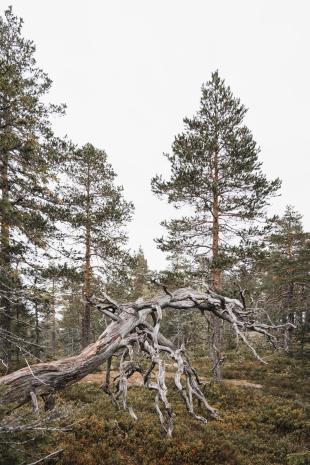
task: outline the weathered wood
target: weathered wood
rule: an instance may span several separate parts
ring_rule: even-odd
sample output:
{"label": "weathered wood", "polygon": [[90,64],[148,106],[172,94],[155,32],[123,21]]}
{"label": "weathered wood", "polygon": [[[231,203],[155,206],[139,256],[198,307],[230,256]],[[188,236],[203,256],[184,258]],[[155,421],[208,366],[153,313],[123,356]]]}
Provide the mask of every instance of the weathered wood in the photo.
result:
{"label": "weathered wood", "polygon": [[[193,397],[197,398],[211,415],[217,417],[217,412],[207,402],[199,386],[199,378],[187,360],[183,348],[175,349],[172,343],[160,333],[160,325],[162,317],[162,309],[171,308],[180,311],[184,309],[198,309],[202,312],[210,312],[215,316],[230,323],[235,332],[260,360],[259,356],[246,338],[244,332],[249,330],[261,332],[273,341],[274,337],[269,331],[273,326],[253,321],[252,316],[243,306],[240,301],[223,297],[209,290],[202,292],[195,291],[189,288],[181,288],[173,292],[160,295],[148,301],[139,300],[130,304],[118,304],[107,297],[99,303],[94,299],[91,304],[101,309],[109,311],[113,318],[111,323],[95,342],[87,346],[80,354],[47,363],[41,363],[26,367],[0,378],[0,384],[8,387],[7,391],[1,399],[1,403],[16,402],[19,406],[31,400],[36,396],[41,396],[45,399],[56,391],[80,380],[104,362],[111,363],[111,358],[121,356],[119,366],[120,374],[114,394],[110,387],[108,377],[104,386],[106,392],[111,395],[113,400],[122,399],[123,408],[127,408],[132,416],[136,417],[127,401],[127,379],[136,371],[142,372],[140,365],[135,365],[133,360],[135,351],[141,351],[151,360],[151,366],[144,374],[144,385],[156,392],[156,409],[167,434],[171,435],[173,414],[167,396],[167,388],[165,384],[165,365],[161,354],[166,353],[178,366],[175,376],[175,384],[190,414],[204,422],[206,418],[194,414]],[[156,367],[156,381],[151,380],[151,374]],[[149,315],[153,315],[154,327],[147,320]],[[161,413],[160,405],[164,407],[166,414]],[[186,379],[186,385],[182,384],[182,377]]]}

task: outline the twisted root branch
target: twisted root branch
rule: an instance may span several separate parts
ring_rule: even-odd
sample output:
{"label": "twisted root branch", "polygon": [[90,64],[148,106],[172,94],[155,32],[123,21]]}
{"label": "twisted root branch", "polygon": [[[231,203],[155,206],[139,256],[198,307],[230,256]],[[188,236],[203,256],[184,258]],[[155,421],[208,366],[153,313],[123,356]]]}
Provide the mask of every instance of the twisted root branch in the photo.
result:
{"label": "twisted root branch", "polygon": [[[237,335],[260,361],[264,362],[247,338],[245,333],[252,331],[263,333],[273,344],[277,340],[272,332],[281,327],[254,321],[252,312],[248,311],[239,300],[223,297],[208,289],[204,292],[199,292],[189,288],[182,288],[169,293],[166,289],[164,293],[148,301],[141,299],[129,304],[119,304],[106,295],[101,299],[93,299],[92,305],[111,318],[111,322],[95,342],[86,347],[80,354],[52,362],[29,365],[17,371],[0,378],[0,385],[7,386],[7,391],[1,400],[1,404],[15,402],[19,405],[32,400],[34,405],[36,396],[41,396],[45,399],[56,391],[81,379],[103,363],[107,361],[107,369],[105,379],[101,387],[103,391],[110,395],[115,404],[128,410],[131,416],[136,419],[136,415],[128,401],[128,379],[137,371],[143,375],[144,385],[155,392],[155,406],[161,422],[168,435],[172,434],[174,413],[168,400],[164,357],[170,357],[176,364],[177,368],[174,378],[175,385],[183,400],[190,415],[206,424],[206,418],[194,412],[194,399],[196,399],[212,417],[218,418],[218,412],[209,405],[201,389],[201,384],[195,371],[186,359],[184,347],[177,349],[160,331],[163,309],[169,308],[179,311],[186,309],[200,310],[205,316],[211,313],[230,324]],[[111,375],[112,357],[119,359],[119,374],[111,385]],[[133,358],[137,355],[146,357],[151,363],[146,370]],[[151,316],[153,320],[153,326],[147,319]]]}

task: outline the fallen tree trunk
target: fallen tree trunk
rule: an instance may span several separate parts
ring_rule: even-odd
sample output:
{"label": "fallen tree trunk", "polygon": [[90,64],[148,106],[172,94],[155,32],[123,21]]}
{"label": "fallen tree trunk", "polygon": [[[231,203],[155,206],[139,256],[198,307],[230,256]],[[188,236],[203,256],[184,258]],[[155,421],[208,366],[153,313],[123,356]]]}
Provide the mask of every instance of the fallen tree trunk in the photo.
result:
{"label": "fallen tree trunk", "polygon": [[[170,308],[180,311],[184,309],[196,309],[204,313],[209,312],[231,324],[236,334],[252,351],[257,358],[261,359],[245,336],[245,331],[257,331],[263,333],[274,343],[275,338],[269,331],[275,327],[254,321],[251,314],[240,301],[220,296],[209,290],[202,292],[195,291],[189,288],[182,288],[170,293],[165,289],[165,293],[147,301],[140,300],[130,304],[119,304],[107,296],[102,300],[93,300],[92,304],[112,319],[111,323],[95,342],[87,346],[80,354],[47,363],[41,363],[26,367],[0,378],[0,385],[5,385],[7,389],[0,403],[16,402],[19,406],[31,400],[37,406],[36,397],[40,396],[50,403],[50,397],[54,392],[80,380],[104,362],[108,362],[106,381],[101,388],[110,395],[115,403],[121,398],[123,407],[127,409],[132,416],[136,418],[132,408],[127,401],[127,380],[136,371],[143,373],[145,386],[155,391],[156,408],[162,424],[168,435],[171,435],[173,413],[167,398],[167,388],[165,384],[165,366],[162,355],[167,354],[176,363],[175,384],[190,414],[203,422],[207,419],[195,414],[193,406],[193,397],[197,398],[214,418],[218,414],[208,403],[202,391],[198,376],[187,360],[183,348],[177,350],[171,342],[160,333],[160,325],[163,309]],[[110,385],[110,372],[112,356],[119,359],[119,377],[113,389]],[[134,357],[137,352],[141,353],[151,362],[147,370],[135,362]],[[164,415],[161,410],[160,405],[164,406]],[[155,380],[151,378],[155,372]]]}

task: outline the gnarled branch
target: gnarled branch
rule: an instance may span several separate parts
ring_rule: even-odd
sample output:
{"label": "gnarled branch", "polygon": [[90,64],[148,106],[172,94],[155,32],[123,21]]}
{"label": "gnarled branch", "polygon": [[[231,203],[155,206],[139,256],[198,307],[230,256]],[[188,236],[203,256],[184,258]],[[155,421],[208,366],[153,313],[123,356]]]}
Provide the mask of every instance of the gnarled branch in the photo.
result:
{"label": "gnarled branch", "polygon": [[[247,311],[239,300],[226,298],[208,289],[204,292],[199,292],[189,288],[181,288],[171,292],[167,292],[147,301],[140,299],[134,303],[119,304],[107,296],[101,301],[94,299],[93,305],[109,313],[112,321],[96,341],[85,348],[80,354],[47,363],[40,363],[26,367],[0,378],[0,384],[8,387],[7,391],[1,400],[2,403],[16,402],[21,405],[37,396],[46,397],[54,392],[80,380],[104,362],[108,361],[108,371],[103,390],[111,396],[114,403],[118,404],[118,399],[122,400],[121,405],[128,410],[132,417],[137,418],[132,406],[128,404],[127,393],[127,380],[136,370],[143,374],[144,386],[155,391],[155,404],[161,423],[169,436],[172,432],[174,415],[168,399],[167,387],[165,383],[165,365],[163,354],[171,358],[177,365],[174,381],[177,389],[185,403],[189,414],[206,423],[206,418],[196,414],[194,410],[193,398],[197,398],[211,416],[218,417],[217,411],[209,405],[200,387],[201,383],[195,371],[186,358],[184,348],[176,349],[171,342],[161,334],[160,329],[163,309],[171,308],[180,311],[187,309],[198,309],[203,313],[210,312],[231,325],[237,335],[251,350],[258,359],[263,361],[245,335],[246,331],[255,331],[265,334],[271,341],[275,341],[275,336],[270,332],[277,327],[252,320],[254,315]],[[120,374],[114,386],[110,386],[110,371],[112,357],[120,356],[119,368]],[[134,353],[142,353],[152,362],[146,371],[134,361]],[[153,326],[147,321],[149,315],[153,315]]]}

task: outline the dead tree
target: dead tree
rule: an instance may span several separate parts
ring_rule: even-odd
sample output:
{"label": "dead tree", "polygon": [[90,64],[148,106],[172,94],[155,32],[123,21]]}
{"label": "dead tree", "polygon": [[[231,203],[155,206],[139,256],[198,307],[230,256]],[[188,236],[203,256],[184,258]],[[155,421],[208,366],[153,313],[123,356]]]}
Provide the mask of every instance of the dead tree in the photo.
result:
{"label": "dead tree", "polygon": [[[254,321],[252,312],[247,310],[239,300],[231,299],[219,295],[208,289],[204,292],[199,292],[189,288],[182,288],[169,293],[166,288],[164,293],[148,301],[141,299],[129,304],[119,304],[106,295],[100,300],[95,298],[91,303],[112,320],[106,329],[95,342],[87,346],[80,354],[47,363],[41,363],[26,367],[0,378],[0,385],[5,385],[7,389],[0,403],[15,403],[21,405],[31,400],[36,411],[38,406],[37,397],[40,396],[52,406],[51,397],[56,391],[80,380],[104,362],[107,362],[106,380],[102,386],[103,391],[109,394],[115,403],[121,401],[123,408],[127,409],[132,417],[136,418],[132,406],[127,403],[127,381],[134,372],[139,372],[143,375],[144,385],[155,392],[156,409],[163,427],[169,436],[172,432],[174,415],[168,399],[168,393],[165,381],[165,356],[171,359],[177,366],[174,378],[175,385],[190,414],[202,422],[207,422],[206,418],[195,413],[193,400],[195,397],[212,417],[218,417],[218,412],[209,405],[202,390],[198,376],[186,357],[184,348],[176,349],[173,345],[160,331],[163,310],[168,308],[180,311],[187,309],[199,310],[204,314],[208,312],[231,324],[237,338],[241,339],[259,360],[263,361],[246,337],[246,331],[254,331],[262,333],[274,344],[275,336],[270,332],[278,327]],[[113,389],[109,382],[112,357],[119,359],[119,375]],[[144,355],[149,364],[147,369],[135,360],[136,353]]]}

